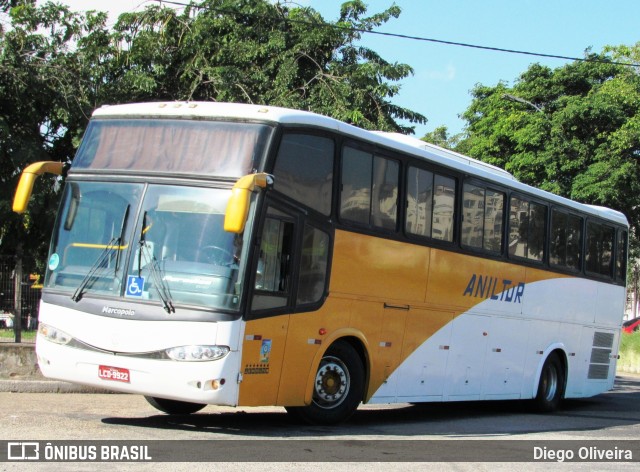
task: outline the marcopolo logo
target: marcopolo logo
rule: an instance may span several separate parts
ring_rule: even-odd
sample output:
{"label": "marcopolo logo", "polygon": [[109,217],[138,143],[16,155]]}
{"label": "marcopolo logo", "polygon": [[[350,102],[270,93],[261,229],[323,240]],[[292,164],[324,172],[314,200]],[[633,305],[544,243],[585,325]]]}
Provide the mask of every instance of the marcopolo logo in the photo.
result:
{"label": "marcopolo logo", "polygon": [[103,314],[117,315],[122,316],[134,316],[135,314],[135,310],[129,309],[111,307],[107,306],[103,306],[102,311]]}

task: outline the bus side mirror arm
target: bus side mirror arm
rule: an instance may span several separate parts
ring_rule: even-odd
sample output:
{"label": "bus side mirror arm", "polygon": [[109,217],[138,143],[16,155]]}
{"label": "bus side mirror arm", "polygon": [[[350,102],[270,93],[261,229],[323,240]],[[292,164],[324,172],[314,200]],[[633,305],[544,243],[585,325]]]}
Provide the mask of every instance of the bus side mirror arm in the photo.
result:
{"label": "bus side mirror arm", "polygon": [[13,211],[20,214],[25,212],[32,193],[33,187],[37,178],[44,173],[49,173],[57,175],[62,175],[64,170],[64,163],[52,161],[42,161],[30,165],[26,168],[22,172],[14,198],[13,205]]}
{"label": "bus side mirror arm", "polygon": [[257,173],[244,176],[233,185],[231,197],[228,202],[225,214],[224,227],[225,231],[238,234],[243,232],[246,222],[249,210],[250,199],[252,193],[260,189],[268,189],[272,187],[274,182],[273,176],[265,173]]}

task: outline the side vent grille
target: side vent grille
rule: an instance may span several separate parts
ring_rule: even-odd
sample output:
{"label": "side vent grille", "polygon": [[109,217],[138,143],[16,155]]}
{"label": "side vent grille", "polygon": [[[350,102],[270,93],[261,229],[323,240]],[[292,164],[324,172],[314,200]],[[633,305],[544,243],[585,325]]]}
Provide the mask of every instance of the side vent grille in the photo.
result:
{"label": "side vent grille", "polygon": [[594,339],[593,346],[595,347],[608,348],[612,348],[614,339],[614,333],[598,332],[594,332]]}
{"label": "side vent grille", "polygon": [[588,374],[588,379],[599,380],[605,380],[608,378],[610,365],[610,361],[614,337],[614,333],[595,332],[594,335]]}

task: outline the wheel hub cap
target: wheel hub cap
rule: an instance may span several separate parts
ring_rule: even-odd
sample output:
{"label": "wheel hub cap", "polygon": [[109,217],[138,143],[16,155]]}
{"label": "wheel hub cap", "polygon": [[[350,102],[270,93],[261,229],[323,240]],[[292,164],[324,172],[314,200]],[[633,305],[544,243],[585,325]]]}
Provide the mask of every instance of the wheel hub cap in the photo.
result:
{"label": "wheel hub cap", "polygon": [[340,359],[333,357],[324,357],[316,375],[314,393],[314,402],[319,406],[325,408],[333,408],[340,404],[344,399],[349,390],[350,383],[350,379],[348,371],[345,365]]}

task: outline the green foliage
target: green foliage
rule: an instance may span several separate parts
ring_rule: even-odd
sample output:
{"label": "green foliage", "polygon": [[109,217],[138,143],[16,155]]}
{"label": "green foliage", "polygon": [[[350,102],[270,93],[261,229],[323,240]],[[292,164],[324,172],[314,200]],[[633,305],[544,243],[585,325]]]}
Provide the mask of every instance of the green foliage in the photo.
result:
{"label": "green foliage", "polygon": [[387,62],[372,50],[358,46],[359,30],[371,30],[401,13],[396,6],[370,17],[363,17],[367,10],[361,1],[345,2],[335,24],[329,24],[313,9],[306,7],[290,8],[263,0],[206,0],[192,5],[179,15],[169,8],[151,7],[142,12],[122,15],[115,27],[113,42],[119,46],[115,54],[113,80],[108,84],[118,101],[133,101],[155,99],[188,100],[207,100],[275,105],[315,111],[367,128],[404,132],[413,130],[397,123],[398,118],[419,124],[427,121],[424,117],[410,110],[392,104],[390,100],[399,92],[398,81],[413,73],[409,65]]}
{"label": "green foliage", "polygon": [[620,340],[620,350],[626,352],[630,353],[632,352],[636,354],[640,355],[640,332],[626,333],[622,332]]}
{"label": "green foliage", "polygon": [[27,4],[34,5],[36,0],[0,0],[0,11],[3,12],[7,12],[12,8],[18,6],[22,4]]}
{"label": "green foliage", "polygon": [[620,358],[617,364],[618,371],[636,373],[640,373],[640,332],[630,333],[626,333],[622,332],[620,338],[620,345],[619,350]]}
{"label": "green foliage", "polygon": [[463,139],[463,134],[450,135],[446,126],[440,126],[435,129],[431,132],[428,132],[421,140],[447,149],[454,150],[459,144],[461,139]]}
{"label": "green foliage", "polygon": [[[78,60],[78,54],[73,49],[73,44],[83,36],[92,34],[85,19],[69,12],[66,7],[49,3],[38,9],[30,1],[12,2],[11,15],[12,27],[0,32],[0,183],[0,253],[9,254],[25,251],[24,270],[32,270],[39,261],[43,261],[47,250],[47,235],[50,231],[57,203],[56,189],[51,178],[44,178],[34,193],[29,213],[23,218],[11,212],[10,205],[20,172],[29,163],[42,160],[70,161],[74,148],[73,138],[82,134],[91,107],[86,100],[86,69]],[[103,28],[106,15],[91,16],[93,30]]]}
{"label": "green foliage", "polygon": [[640,43],[632,47],[607,48],[602,55],[588,54],[587,58],[599,60],[595,62],[577,61],[555,69],[535,64],[522,74],[512,88],[501,82],[493,87],[478,85],[473,91],[473,101],[463,116],[467,120],[466,137],[456,146],[456,150],[507,169],[521,181],[578,201],[613,208],[625,213],[632,225],[632,245],[637,248],[640,225],[640,97],[640,79],[638,68],[615,65],[610,61],[639,63]]}
{"label": "green foliage", "polygon": [[412,133],[412,128],[399,124],[398,119],[420,124],[427,121],[422,115],[391,103],[399,90],[399,81],[413,72],[409,65],[387,62],[374,51],[356,44],[362,32],[372,30],[401,13],[397,6],[367,17],[365,4],[360,0],[344,2],[336,22],[327,22],[313,9],[306,7],[288,7],[265,0],[205,0],[192,3],[181,13],[154,4],[140,12],[122,14],[112,30],[106,27],[106,13],[90,12],[85,15],[70,12],[67,7],[51,3],[36,8],[34,0],[0,0],[0,10],[10,12],[12,27],[0,30],[0,246],[0,253],[12,254],[25,249],[25,270],[30,271],[44,261],[58,198],[54,179],[45,177],[37,183],[27,216],[13,215],[9,207],[19,174],[30,163],[42,160],[71,162],[92,110],[104,104],[165,100],[195,100],[257,103],[315,111],[367,128]]}

